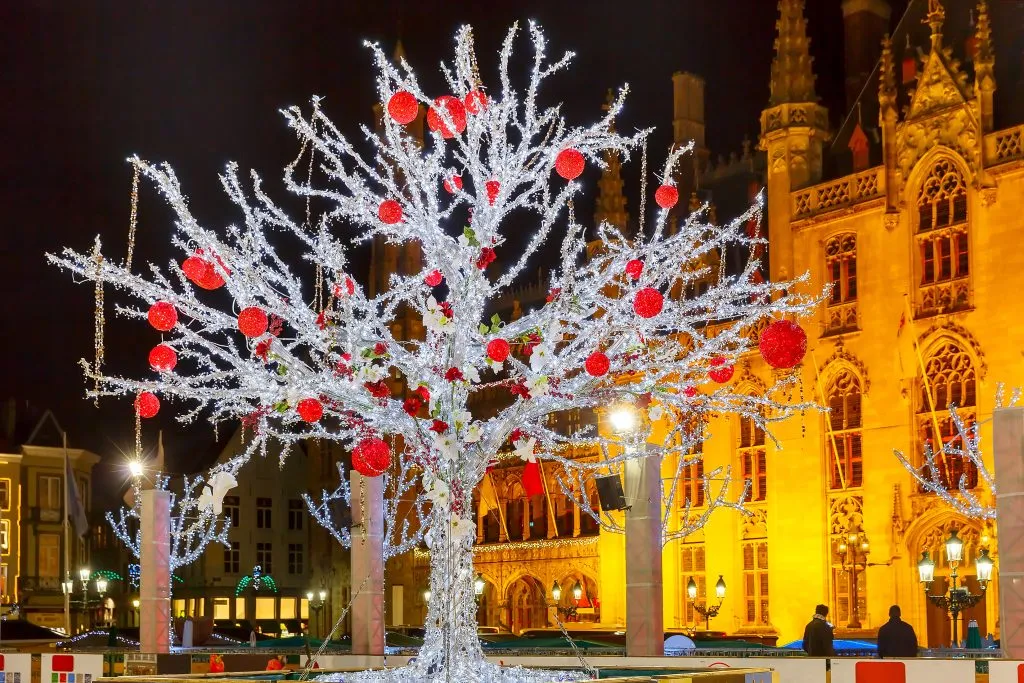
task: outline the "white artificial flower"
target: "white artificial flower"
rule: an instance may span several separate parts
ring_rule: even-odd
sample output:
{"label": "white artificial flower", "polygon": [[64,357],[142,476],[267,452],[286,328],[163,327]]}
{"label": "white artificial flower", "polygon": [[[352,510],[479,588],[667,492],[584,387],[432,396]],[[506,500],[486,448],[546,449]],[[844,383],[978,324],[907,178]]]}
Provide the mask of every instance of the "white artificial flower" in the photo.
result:
{"label": "white artificial flower", "polygon": [[532,370],[536,372],[544,368],[550,361],[554,355],[554,347],[546,341],[534,347],[530,357],[530,365]]}
{"label": "white artificial flower", "polygon": [[528,390],[531,398],[535,398],[546,395],[549,390],[548,376],[544,375],[537,375],[529,380],[526,384]]}
{"label": "white artificial flower", "polygon": [[213,474],[204,488],[198,502],[199,509],[203,511],[211,511],[218,516],[223,513],[223,500],[228,490],[237,486],[237,481],[233,475],[227,472],[220,471]]}
{"label": "white artificial flower", "polygon": [[475,366],[469,365],[461,369],[463,374],[466,381],[475,384],[480,382],[480,377],[479,372]]}
{"label": "white artificial flower", "polygon": [[466,411],[456,411],[453,415],[453,421],[457,430],[461,430],[464,426],[472,421],[472,416],[470,412]]}
{"label": "white artificial flower", "polygon": [[356,372],[356,376],[360,382],[367,382],[374,383],[384,378],[386,375],[385,369],[381,366],[369,363],[359,367]]}
{"label": "white artificial flower", "polygon": [[438,303],[434,297],[430,296],[427,300],[426,305],[426,310],[423,317],[423,323],[425,327],[436,332],[442,332],[444,327],[450,323],[449,319],[439,307]]}
{"label": "white artificial flower", "polygon": [[649,418],[653,423],[661,419],[664,413],[663,407],[659,404],[654,404],[649,408],[648,413]]}
{"label": "white artificial flower", "polygon": [[431,501],[434,506],[443,509],[448,509],[450,502],[450,489],[445,481],[438,479],[433,482],[431,489],[426,493],[426,497]]}
{"label": "white artificial flower", "polygon": [[236,479],[230,472],[220,471],[211,476],[209,483],[214,493],[223,496],[229,490],[239,484]]}
{"label": "white artificial flower", "polygon": [[450,528],[450,534],[453,541],[459,545],[475,537],[475,525],[472,521],[458,517],[451,519]]}
{"label": "white artificial flower", "polygon": [[533,436],[526,439],[521,439],[515,442],[515,454],[523,460],[531,462],[535,460],[534,451],[536,444],[536,440]]}
{"label": "white artificial flower", "polygon": [[443,434],[435,434],[433,438],[433,448],[446,460],[451,462],[457,459],[459,451],[457,442],[455,436],[451,432]]}
{"label": "white artificial flower", "polygon": [[479,423],[473,423],[467,429],[463,440],[467,443],[475,443],[481,440],[482,432]]}

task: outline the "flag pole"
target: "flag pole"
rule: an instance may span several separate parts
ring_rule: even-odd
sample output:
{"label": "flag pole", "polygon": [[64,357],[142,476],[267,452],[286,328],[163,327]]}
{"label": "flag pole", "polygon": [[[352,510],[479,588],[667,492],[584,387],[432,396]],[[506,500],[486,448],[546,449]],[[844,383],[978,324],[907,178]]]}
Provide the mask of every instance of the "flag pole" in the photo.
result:
{"label": "flag pole", "polygon": [[485,476],[489,479],[491,485],[491,489],[494,495],[496,506],[500,523],[505,533],[505,538],[511,541],[502,508],[502,503],[500,498],[494,485],[493,478],[490,472],[485,472]]}
{"label": "flag pole", "polygon": [[[61,588],[64,595],[64,623],[67,637],[71,637],[70,600],[70,592],[68,584],[70,577],[70,555],[71,551],[69,517],[70,509],[69,482],[64,481],[64,510],[63,521],[64,543],[64,577]],[[69,469],[68,465],[69,459],[67,448],[67,438],[66,431],[62,431],[64,456],[65,462],[65,479]]]}
{"label": "flag pole", "polygon": [[542,484],[543,484],[549,515],[551,518],[556,539],[559,535],[558,528],[553,506],[546,480],[546,476],[543,465],[543,460],[538,458],[538,463],[540,471]]}

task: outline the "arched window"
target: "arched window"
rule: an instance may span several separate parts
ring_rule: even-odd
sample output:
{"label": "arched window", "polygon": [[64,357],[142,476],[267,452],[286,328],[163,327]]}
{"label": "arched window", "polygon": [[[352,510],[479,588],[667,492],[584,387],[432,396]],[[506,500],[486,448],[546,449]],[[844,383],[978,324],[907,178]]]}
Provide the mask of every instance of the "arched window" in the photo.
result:
{"label": "arched window", "polygon": [[689,580],[693,579],[697,586],[698,592],[695,600],[685,597],[683,607],[685,625],[694,625],[703,619],[694,608],[694,603],[698,601],[703,602],[706,598],[706,577],[705,546],[703,542],[685,542],[680,544],[680,561],[681,571],[678,581],[681,595],[685,595]]}
{"label": "arched window", "polygon": [[830,298],[827,305],[827,316],[826,320],[827,332],[839,332],[857,328],[857,313],[856,309],[857,287],[856,235],[850,232],[834,236],[825,242],[825,264],[827,277],[832,287]]}
{"label": "arched window", "polygon": [[[944,339],[927,357],[925,364],[928,382],[920,381],[920,390],[918,410],[918,428],[922,444],[930,447],[937,453],[948,443],[958,438],[958,433],[948,410],[950,405],[956,405],[960,416],[969,427],[974,422],[976,401],[976,372],[971,357],[956,340]],[[967,458],[939,455],[936,460],[943,483],[950,490],[958,490],[961,477],[966,474],[968,486],[973,489],[978,483],[978,470]]]}
{"label": "arched window", "polygon": [[765,441],[765,431],[757,424],[753,418],[742,416],[739,419],[740,434],[738,451],[743,478],[751,482],[749,501],[757,502],[766,500],[767,482]]}
{"label": "arched window", "polygon": [[[704,425],[701,417],[694,415],[686,426],[687,433],[698,440],[688,452],[687,459],[697,461],[683,467],[679,483],[679,506],[683,508],[688,500],[692,507],[702,507],[705,503],[705,492],[703,484],[704,471],[704,464],[702,455],[703,447],[703,435]],[[682,438],[680,435],[679,441],[680,445]]]}
{"label": "arched window", "polygon": [[862,423],[861,402],[861,388],[859,380],[851,371],[844,369],[833,378],[828,387],[830,433],[827,437],[826,450],[830,475],[830,488],[834,490],[861,486],[863,477],[861,434]]}
{"label": "arched window", "polygon": [[945,159],[937,162],[924,182],[918,197],[918,218],[917,237],[920,256],[920,309],[925,314],[961,309],[968,305],[969,250],[967,188],[963,176],[951,160]]}

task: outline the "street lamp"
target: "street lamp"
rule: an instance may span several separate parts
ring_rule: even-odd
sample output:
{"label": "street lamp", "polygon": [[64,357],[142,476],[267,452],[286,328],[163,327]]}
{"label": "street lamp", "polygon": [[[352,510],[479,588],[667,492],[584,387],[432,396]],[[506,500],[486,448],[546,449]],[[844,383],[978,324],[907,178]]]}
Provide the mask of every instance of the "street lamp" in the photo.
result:
{"label": "street lamp", "polygon": [[632,405],[623,404],[615,407],[609,412],[609,419],[612,430],[619,435],[626,435],[632,433],[636,429],[638,420],[636,410]]}
{"label": "street lamp", "polygon": [[[566,618],[572,618],[577,616],[578,608],[576,604],[569,607],[564,607],[559,604],[562,596],[562,590],[560,585],[557,580],[553,584],[551,592],[555,608],[557,613],[562,615]],[[582,595],[582,587],[577,580],[572,590],[573,597],[576,603],[581,599]]]}
{"label": "street lamp", "polygon": [[424,590],[423,595],[424,601],[425,603],[429,603],[431,596],[431,590],[428,588]]}
{"label": "street lamp", "polygon": [[131,602],[133,609],[133,625],[138,625],[138,616],[141,602],[138,598],[134,598]]}
{"label": "street lamp", "polygon": [[129,471],[130,475],[134,478],[139,478],[143,473],[143,466],[141,461],[137,459],[134,459],[129,462]]}
{"label": "street lamp", "polygon": [[576,582],[572,590],[574,600],[578,602],[581,600],[583,591],[582,587],[579,581]]}
{"label": "street lamp", "polygon": [[841,563],[842,571],[849,571],[849,591],[851,606],[847,628],[854,629],[862,628],[859,618],[859,595],[858,574],[868,566],[868,555],[870,551],[870,547],[867,535],[858,524],[854,524],[840,534],[840,538],[836,548]]}
{"label": "street lamp", "polygon": [[474,590],[475,596],[479,599],[482,595],[484,591],[485,585],[485,581],[481,574],[478,573],[474,581]]}
{"label": "street lamp", "polygon": [[322,609],[324,608],[327,595],[327,591],[323,589],[316,593],[312,591],[308,591],[306,595],[309,608],[313,610],[316,627],[317,635],[321,635],[322,631],[319,616]]}
{"label": "street lamp", "polygon": [[555,603],[560,602],[562,590],[557,580],[553,584],[551,591],[552,597]]}
{"label": "street lamp", "polygon": [[726,592],[726,586],[723,576],[720,575],[715,587],[716,596],[719,602],[715,605],[709,606],[706,601],[702,604],[696,602],[698,587],[692,576],[689,580],[687,586],[687,592],[689,597],[693,603],[693,608],[705,618],[705,630],[709,631],[710,619],[716,617],[719,613],[723,603]]}
{"label": "street lamp", "polygon": [[947,560],[951,568],[949,593],[936,595],[928,593],[929,586],[934,579],[934,561],[930,559],[928,552],[924,552],[922,558],[918,563],[919,579],[924,586],[927,599],[941,609],[950,614],[952,623],[952,645],[956,648],[958,641],[958,618],[960,613],[975,605],[984,597],[984,593],[991,578],[994,563],[989,556],[987,549],[982,551],[976,561],[977,577],[983,594],[971,594],[965,585],[958,587],[958,568],[963,556],[963,542],[958,536],[954,528],[945,544]]}

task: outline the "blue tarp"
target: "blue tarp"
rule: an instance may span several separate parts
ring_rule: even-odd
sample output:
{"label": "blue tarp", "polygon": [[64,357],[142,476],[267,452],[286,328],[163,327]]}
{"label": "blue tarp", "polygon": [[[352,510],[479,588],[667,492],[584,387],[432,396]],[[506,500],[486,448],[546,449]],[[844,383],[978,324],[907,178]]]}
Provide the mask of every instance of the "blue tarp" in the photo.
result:
{"label": "blue tarp", "polygon": [[[846,640],[837,639],[833,641],[833,645],[836,652],[851,651],[862,651],[866,650],[877,651],[877,645],[868,641]],[[802,640],[797,640],[783,646],[783,649],[796,650],[802,650]]]}

